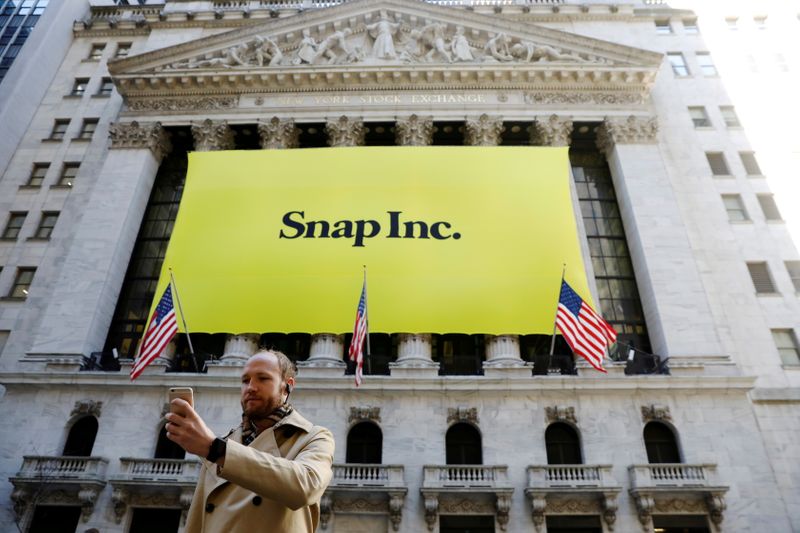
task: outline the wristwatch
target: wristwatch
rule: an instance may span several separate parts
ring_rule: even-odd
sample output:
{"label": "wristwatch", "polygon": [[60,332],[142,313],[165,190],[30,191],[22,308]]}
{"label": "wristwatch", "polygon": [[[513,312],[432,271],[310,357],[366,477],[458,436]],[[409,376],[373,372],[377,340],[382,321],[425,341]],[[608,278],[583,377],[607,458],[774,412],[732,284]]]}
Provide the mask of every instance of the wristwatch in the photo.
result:
{"label": "wristwatch", "polygon": [[225,456],[227,444],[225,440],[217,437],[212,442],[208,455],[206,457],[207,460],[211,462],[216,462],[220,458]]}

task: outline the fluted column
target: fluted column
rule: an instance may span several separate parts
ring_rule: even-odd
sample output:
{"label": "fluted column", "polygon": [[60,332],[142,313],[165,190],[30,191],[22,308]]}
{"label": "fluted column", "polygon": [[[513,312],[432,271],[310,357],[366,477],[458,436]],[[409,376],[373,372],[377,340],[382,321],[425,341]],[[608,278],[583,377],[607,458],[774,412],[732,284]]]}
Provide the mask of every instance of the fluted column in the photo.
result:
{"label": "fluted column", "polygon": [[399,335],[398,355],[397,360],[389,365],[393,368],[399,367],[418,368],[428,368],[433,367],[438,368],[439,364],[432,361],[432,338],[431,334],[412,334],[404,333]]}
{"label": "fluted column", "polygon": [[476,146],[495,146],[500,144],[501,136],[505,129],[501,118],[497,117],[491,117],[486,114],[483,114],[476,118],[468,118],[466,121],[465,141],[467,145]]}
{"label": "fluted column", "polygon": [[486,359],[482,366],[486,367],[515,367],[525,365],[520,355],[520,344],[518,335],[499,335],[497,336],[487,336],[486,349]]}
{"label": "fluted column", "polygon": [[209,118],[201,122],[192,123],[191,128],[193,138],[194,138],[196,151],[207,151],[230,150],[234,149],[234,143],[233,132],[228,125],[226,121],[214,121]]}
{"label": "fluted column", "polygon": [[434,127],[432,117],[420,117],[413,113],[411,116],[397,120],[395,128],[396,138],[396,144],[403,146],[424,146],[431,145]]}
{"label": "fluted column", "polygon": [[176,342],[176,338],[173,338],[165,347],[161,353],[151,364],[159,364],[168,366],[171,366],[175,358],[177,347]]}
{"label": "fluted column", "polygon": [[328,121],[325,127],[328,138],[328,144],[332,147],[357,146],[363,146],[365,143],[365,138],[366,130],[363,121],[359,119],[354,119],[346,116],[342,116],[335,120]]}
{"label": "fluted column", "polygon": [[[130,122],[111,124],[108,129],[111,144],[101,168],[86,177],[86,183],[81,183],[87,197],[81,218],[65,222],[73,224],[70,231],[73,244],[55,271],[47,272],[44,268],[36,276],[50,276],[55,288],[51,296],[35,303],[44,307],[36,336],[28,354],[32,358],[72,358],[79,363],[81,358],[103,347],[138,232],[161,160],[171,149],[169,137],[159,122]],[[36,283],[29,299],[37,299]]]}
{"label": "fluted column", "polygon": [[[654,353],[666,356],[723,353],[709,304],[681,210],[657,140],[658,124],[655,117],[630,116],[606,118],[598,131],[597,147],[606,154],[624,226],[628,230],[627,238],[649,334]],[[680,280],[680,291],[674,290],[676,280]]]}
{"label": "fluted column", "polygon": [[290,119],[281,119],[277,117],[273,117],[267,122],[258,121],[258,130],[262,149],[284,149],[297,148],[299,145],[299,137],[300,131],[295,125],[294,120]]}
{"label": "fluted column", "polygon": [[543,146],[570,146],[573,123],[572,119],[563,117],[553,114],[548,117],[537,118],[532,129],[532,144]]}
{"label": "fluted column", "polygon": [[298,361],[297,366],[301,368],[331,369],[335,369],[336,373],[341,373],[346,366],[343,359],[344,349],[344,336],[330,333],[321,333],[312,335],[309,357],[306,361]]}
{"label": "fluted column", "polygon": [[232,334],[227,336],[221,361],[227,364],[242,364],[254,354],[258,349],[258,343],[260,339],[260,335],[247,333],[249,334]]}

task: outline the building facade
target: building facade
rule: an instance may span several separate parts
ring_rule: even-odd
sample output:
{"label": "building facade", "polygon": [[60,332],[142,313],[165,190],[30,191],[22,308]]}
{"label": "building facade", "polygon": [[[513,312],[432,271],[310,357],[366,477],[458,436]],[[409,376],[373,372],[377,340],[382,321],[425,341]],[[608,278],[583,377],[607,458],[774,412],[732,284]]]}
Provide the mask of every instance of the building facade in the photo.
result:
{"label": "building facade", "polygon": [[[349,2],[173,1],[135,5],[69,3],[74,13],[71,32],[41,34],[40,42],[54,45],[36,69],[17,60],[0,87],[9,134],[0,139],[0,295],[0,469],[9,482],[0,485],[0,529],[30,531],[180,531],[200,466],[164,439],[165,391],[173,385],[193,386],[199,412],[219,435],[237,423],[240,366],[259,344],[279,348],[296,360],[300,371],[292,401],[308,418],[331,429],[337,441],[333,481],[323,497],[321,530],[339,532],[405,531],[789,531],[800,530],[800,300],[800,256],[793,241],[798,196],[791,180],[800,152],[795,135],[769,135],[800,118],[792,105],[800,64],[796,56],[800,6],[794,2],[746,3],[719,12],[711,1],[686,7],[659,2],[357,0]],[[194,356],[181,334],[134,384],[128,378],[180,202],[189,151],[284,149],[379,145],[569,145],[575,212],[594,300],[621,335],[606,376],[575,360],[560,339],[551,358],[549,335],[375,332],[365,383],[356,390],[346,359],[347,332],[193,334]]]}

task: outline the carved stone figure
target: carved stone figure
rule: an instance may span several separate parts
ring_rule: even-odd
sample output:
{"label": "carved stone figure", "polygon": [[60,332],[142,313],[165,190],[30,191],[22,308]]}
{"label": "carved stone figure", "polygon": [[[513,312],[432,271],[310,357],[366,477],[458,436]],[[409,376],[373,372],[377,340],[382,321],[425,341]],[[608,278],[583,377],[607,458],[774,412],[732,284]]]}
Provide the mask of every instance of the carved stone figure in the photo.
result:
{"label": "carved stone figure", "polygon": [[274,40],[269,37],[264,38],[259,36],[255,40],[255,61],[258,66],[263,66],[268,61],[268,66],[274,66],[279,65],[284,55]]}
{"label": "carved stone figure", "polygon": [[417,29],[412,29],[408,34],[404,40],[400,54],[399,59],[405,62],[409,62],[420,61],[422,53],[420,49],[423,36],[421,31]]}
{"label": "carved stone figure", "polygon": [[451,41],[451,45],[450,45],[455,61],[472,61],[474,58],[470,45],[464,34],[464,28],[461,26],[457,26],[456,32]]}
{"label": "carved stone figure", "polygon": [[302,33],[303,37],[295,57],[292,62],[295,66],[303,63],[312,64],[317,56],[317,49],[318,45],[315,39],[311,37],[309,29],[304,29]]}
{"label": "carved stone figure", "polygon": [[395,51],[393,36],[398,30],[401,24],[397,23],[392,23],[389,19],[382,15],[380,20],[373,24],[366,26],[366,29],[375,40],[373,47],[373,57],[380,59],[394,59],[398,56]]}
{"label": "carved stone figure", "polygon": [[432,23],[422,28],[421,33],[425,43],[430,49],[425,56],[425,60],[430,61],[438,54],[448,62],[452,62],[452,58],[445,44],[444,35],[445,25],[440,23]]}
{"label": "carved stone figure", "polygon": [[556,48],[546,45],[541,45],[528,41],[521,41],[512,46],[510,50],[512,56],[525,62],[571,61],[576,62],[587,62],[578,53],[564,52]]}
{"label": "carved stone figure", "polygon": [[484,47],[484,53],[498,61],[511,61],[514,59],[509,50],[508,43],[508,39],[504,33],[501,33],[489,39]]}
{"label": "carved stone figure", "polygon": [[342,53],[345,60],[354,53],[347,47],[346,38],[353,33],[348,27],[343,30],[337,31],[327,37],[319,43],[316,54],[315,60],[323,57],[328,59],[327,63],[332,64],[342,60]]}

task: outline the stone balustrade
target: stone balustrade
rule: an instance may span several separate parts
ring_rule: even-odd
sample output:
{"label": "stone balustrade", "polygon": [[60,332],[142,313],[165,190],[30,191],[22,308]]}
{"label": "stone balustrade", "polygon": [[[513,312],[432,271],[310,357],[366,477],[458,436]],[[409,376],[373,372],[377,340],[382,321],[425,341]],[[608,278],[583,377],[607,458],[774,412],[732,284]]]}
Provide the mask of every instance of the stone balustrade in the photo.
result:
{"label": "stone balustrade", "polygon": [[689,488],[713,486],[717,485],[716,478],[716,464],[686,464],[662,463],[660,464],[634,465],[628,466],[632,489],[655,488]]}
{"label": "stone balustrade", "polygon": [[352,487],[376,489],[374,488],[405,488],[404,473],[404,467],[400,465],[362,464],[333,464],[333,477],[331,483],[331,487],[339,488]]}
{"label": "stone balustrade", "polygon": [[137,458],[124,457],[120,459],[121,469],[120,473],[114,476],[114,480],[125,481],[142,481],[188,483],[195,483],[198,479],[201,463],[194,460]]}
{"label": "stone balustrade", "polygon": [[503,465],[425,465],[423,473],[423,488],[496,488],[508,486],[508,479],[507,466]]}
{"label": "stone balustrade", "polygon": [[108,460],[100,457],[45,456],[24,456],[22,466],[15,478],[35,480],[71,479],[80,480],[99,480],[104,479]]}
{"label": "stone balustrade", "polygon": [[611,465],[589,465],[577,464],[575,465],[533,465],[528,467],[528,487],[533,489],[548,488],[572,488],[577,489],[591,487],[610,487],[617,484],[612,476]]}

